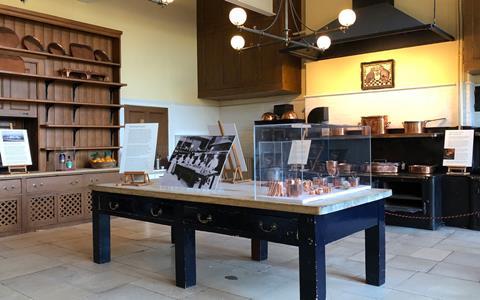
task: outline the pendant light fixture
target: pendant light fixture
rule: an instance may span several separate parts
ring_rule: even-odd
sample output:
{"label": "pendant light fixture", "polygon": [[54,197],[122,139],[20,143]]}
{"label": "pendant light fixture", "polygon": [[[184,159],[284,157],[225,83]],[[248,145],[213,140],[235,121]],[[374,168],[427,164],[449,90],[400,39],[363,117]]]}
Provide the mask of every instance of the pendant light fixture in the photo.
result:
{"label": "pendant light fixture", "polygon": [[162,7],[164,7],[168,5],[174,1],[175,0],[148,0],[150,1],[161,6]]}
{"label": "pendant light fixture", "polygon": [[[247,12],[242,8],[236,7],[231,10],[229,14],[229,21],[241,31],[245,31],[284,42],[286,46],[292,45],[296,45],[321,51],[325,51],[331,46],[332,42],[330,38],[327,34],[334,31],[345,31],[356,22],[356,15],[354,11],[350,9],[345,9],[340,12],[338,16],[338,20],[341,26],[332,29],[326,28],[318,30],[313,30],[304,24],[293,3],[293,0],[281,0],[278,10],[274,19],[270,25],[263,29],[259,29],[256,27],[251,28],[244,26],[247,20]],[[236,50],[245,50],[251,48],[261,47],[263,45],[259,44],[245,48],[246,40],[240,35],[236,35],[231,38],[231,46]],[[285,19],[284,36],[273,34],[268,32],[274,25],[278,21],[282,8],[285,10],[284,15]],[[300,23],[306,30],[313,32],[318,37],[315,44],[308,43],[302,38],[306,35],[299,26]],[[289,20],[293,20],[296,31],[289,28]]]}

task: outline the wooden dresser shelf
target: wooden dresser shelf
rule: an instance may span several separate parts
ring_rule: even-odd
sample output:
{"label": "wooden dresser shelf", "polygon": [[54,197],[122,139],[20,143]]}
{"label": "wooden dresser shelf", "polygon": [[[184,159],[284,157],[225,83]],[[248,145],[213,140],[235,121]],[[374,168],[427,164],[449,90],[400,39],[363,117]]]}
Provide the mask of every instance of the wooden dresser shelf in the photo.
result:
{"label": "wooden dresser shelf", "polygon": [[23,103],[30,103],[49,104],[54,105],[77,106],[94,107],[101,108],[122,108],[123,106],[124,105],[116,104],[107,104],[89,103],[81,102],[65,101],[61,101],[34,99],[12,98],[10,98],[0,97],[0,101],[18,102]]}
{"label": "wooden dresser shelf", "polygon": [[0,46],[0,50],[7,52],[15,53],[23,55],[27,55],[39,57],[44,57],[54,59],[58,59],[77,62],[83,63],[87,63],[95,65],[100,65],[114,67],[122,67],[119,63],[110,62],[106,62],[94,60],[80,58],[69,56],[64,55],[52,54],[48,52],[42,52],[26,50],[26,49],[6,47],[4,46]]}
{"label": "wooden dresser shelf", "polygon": [[42,124],[39,126],[46,128],[65,128],[84,129],[119,129],[123,127],[124,126],[118,125],[85,125],[67,124]]}
{"label": "wooden dresser shelf", "polygon": [[118,88],[126,86],[126,84],[113,82],[96,81],[92,80],[76,79],[57,76],[52,76],[32,74],[24,73],[12,72],[8,71],[0,70],[0,76],[10,76],[23,78],[28,79],[45,80],[45,82],[49,83],[57,81],[61,82],[65,82],[75,84],[82,84],[98,86],[113,87],[118,87]]}
{"label": "wooden dresser shelf", "polygon": [[42,151],[78,151],[97,150],[117,150],[122,148],[118,146],[94,146],[88,147],[89,146],[82,147],[84,146],[80,147],[59,147],[57,148],[53,147],[41,148]]}

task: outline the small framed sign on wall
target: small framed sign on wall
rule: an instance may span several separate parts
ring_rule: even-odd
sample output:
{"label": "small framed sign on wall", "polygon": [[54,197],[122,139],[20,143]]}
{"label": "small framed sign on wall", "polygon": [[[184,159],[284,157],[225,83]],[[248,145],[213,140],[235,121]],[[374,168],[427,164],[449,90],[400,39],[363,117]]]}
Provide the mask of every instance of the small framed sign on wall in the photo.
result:
{"label": "small framed sign on wall", "polygon": [[379,89],[394,88],[395,85],[394,80],[394,60],[392,59],[390,60],[369,62],[361,63],[361,86],[362,90],[372,90]]}

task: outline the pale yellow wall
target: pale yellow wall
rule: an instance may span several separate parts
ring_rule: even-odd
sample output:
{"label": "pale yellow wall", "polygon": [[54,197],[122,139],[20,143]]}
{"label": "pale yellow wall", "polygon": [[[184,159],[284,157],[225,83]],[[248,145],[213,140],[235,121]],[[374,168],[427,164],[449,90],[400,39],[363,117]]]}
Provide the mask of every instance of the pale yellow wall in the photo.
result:
{"label": "pale yellow wall", "polygon": [[93,24],[116,29],[123,31],[122,46],[122,81],[129,85],[122,90],[122,98],[133,99],[143,99],[169,103],[184,104],[204,104],[208,102],[197,99],[197,63],[196,40],[196,2],[192,0],[177,0],[165,9],[145,0],[95,0],[87,3],[76,0],[30,0],[24,5],[18,0],[2,0],[1,3],[27,9]]}
{"label": "pale yellow wall", "polygon": [[456,84],[458,77],[458,43],[454,41],[445,43],[370,53],[334,59],[325,60],[308,63],[306,66],[307,74],[306,81],[306,96],[315,96],[361,92],[361,87],[360,66],[362,62],[395,59],[395,88],[399,89],[428,87],[452,84]]}

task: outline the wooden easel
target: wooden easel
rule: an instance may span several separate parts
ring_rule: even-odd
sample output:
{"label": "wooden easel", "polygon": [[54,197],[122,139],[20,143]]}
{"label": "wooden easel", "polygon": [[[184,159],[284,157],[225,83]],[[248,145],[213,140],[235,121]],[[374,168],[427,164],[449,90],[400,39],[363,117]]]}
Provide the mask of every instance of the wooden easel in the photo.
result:
{"label": "wooden easel", "polygon": [[447,175],[461,175],[459,176],[466,175],[470,175],[470,172],[467,171],[467,167],[460,167],[450,166],[452,167],[448,167],[447,171]]}
{"label": "wooden easel", "polygon": [[[242,170],[241,169],[241,165],[236,148],[234,143],[232,143],[230,155],[229,153],[228,158],[228,164],[230,168],[229,169],[226,165],[223,171],[222,177],[224,182],[233,183],[239,183],[251,181],[247,179],[244,179]],[[218,120],[218,124],[220,131],[220,133],[223,137],[224,133],[224,128],[222,123]],[[230,172],[231,176],[228,176]],[[233,160],[232,158],[233,155]]]}
{"label": "wooden easel", "polygon": [[[27,165],[11,165],[13,166],[8,166],[8,171],[10,175],[23,174],[28,174]],[[9,126],[12,131],[13,129],[13,123],[9,123]]]}
{"label": "wooden easel", "polygon": [[122,185],[135,186],[140,186],[149,185],[151,182],[148,173],[141,171],[137,171],[139,172],[125,172],[123,175],[123,180]]}

